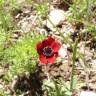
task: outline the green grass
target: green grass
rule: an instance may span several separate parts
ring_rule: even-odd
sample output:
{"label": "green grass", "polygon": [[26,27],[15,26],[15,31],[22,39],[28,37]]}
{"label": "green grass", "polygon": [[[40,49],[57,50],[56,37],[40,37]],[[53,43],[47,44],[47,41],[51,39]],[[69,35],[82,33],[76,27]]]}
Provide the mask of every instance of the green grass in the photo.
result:
{"label": "green grass", "polygon": [[44,17],[46,17],[48,13],[48,5],[46,1],[39,4],[36,4],[35,7],[37,11],[39,16]]}
{"label": "green grass", "polygon": [[[9,64],[9,66],[10,66],[8,71],[4,77],[3,79],[9,82],[15,75],[19,75],[26,72],[31,72],[35,71],[38,60],[37,57],[36,46],[37,42],[45,38],[44,37],[43,35],[38,35],[37,32],[33,32],[33,31],[27,34],[25,34],[15,42],[11,40],[15,39],[11,37],[13,36],[13,35],[16,30],[19,30],[15,23],[14,22],[11,12],[14,8],[16,8],[14,9],[20,8],[17,4],[16,0],[10,1],[11,2],[9,3],[13,5],[10,5],[13,9],[9,10],[5,10],[4,7],[4,5],[6,2],[2,0],[0,2],[1,6],[0,7],[0,65],[3,66],[7,64]],[[6,47],[7,46],[9,47]]]}
{"label": "green grass", "polygon": [[14,75],[19,75],[26,72],[34,72],[36,68],[36,65],[39,63],[37,63],[38,61],[37,56],[36,45],[39,40],[40,42],[40,37],[42,40],[42,36],[37,37],[33,38],[32,38],[30,34],[27,35],[22,38],[21,39],[21,40],[16,43],[12,44],[12,45],[11,47],[6,49],[4,52],[3,61],[5,61],[4,63],[10,64],[10,69],[8,73],[5,77],[8,76],[7,80],[8,78],[8,80],[10,79],[11,81],[12,77],[16,76]]}

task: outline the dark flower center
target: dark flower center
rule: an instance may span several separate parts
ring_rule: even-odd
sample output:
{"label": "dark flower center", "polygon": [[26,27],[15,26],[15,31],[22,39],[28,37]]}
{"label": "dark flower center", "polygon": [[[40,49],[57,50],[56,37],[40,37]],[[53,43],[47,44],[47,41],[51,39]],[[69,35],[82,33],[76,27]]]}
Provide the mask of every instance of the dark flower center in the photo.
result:
{"label": "dark flower center", "polygon": [[53,55],[53,49],[51,47],[47,46],[43,48],[43,54],[48,57]]}

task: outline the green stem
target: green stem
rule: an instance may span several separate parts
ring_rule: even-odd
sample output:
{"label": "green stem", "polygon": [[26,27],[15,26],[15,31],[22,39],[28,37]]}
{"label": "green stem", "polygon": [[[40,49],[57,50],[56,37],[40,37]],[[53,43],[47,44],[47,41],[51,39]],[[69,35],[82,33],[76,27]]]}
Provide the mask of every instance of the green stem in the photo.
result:
{"label": "green stem", "polygon": [[75,69],[75,63],[77,50],[78,38],[75,42],[73,49],[73,59],[72,57],[73,62],[72,67],[71,80],[70,87],[70,91],[73,92],[73,88],[74,90],[73,85],[74,81]]}

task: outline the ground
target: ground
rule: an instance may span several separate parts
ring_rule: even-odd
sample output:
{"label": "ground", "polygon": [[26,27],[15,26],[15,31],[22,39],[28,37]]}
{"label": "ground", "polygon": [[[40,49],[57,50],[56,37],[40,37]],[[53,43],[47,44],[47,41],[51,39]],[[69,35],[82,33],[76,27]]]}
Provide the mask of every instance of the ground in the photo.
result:
{"label": "ground", "polygon": [[[17,8],[12,8],[10,0],[9,1],[5,3],[3,11],[7,9],[10,13],[13,19],[12,24],[12,28],[14,24],[16,27],[14,30],[10,29],[10,26],[3,29],[6,31],[7,29],[7,33],[5,32],[7,38],[4,42],[3,45],[3,50],[5,53],[3,53],[0,48],[1,53],[0,58],[0,84],[1,96],[57,96],[59,95],[54,94],[58,91],[56,91],[56,84],[62,89],[58,90],[60,91],[64,90],[64,94],[59,96],[62,96],[79,96],[80,92],[85,91],[89,91],[96,92],[96,77],[95,79],[96,71],[96,38],[96,13],[95,15],[96,9],[96,1],[92,0],[94,3],[88,5],[90,7],[85,8],[87,5],[85,4],[83,8],[81,8],[82,6],[78,4],[80,0],[77,0],[77,5],[75,5],[73,0],[66,0],[66,3],[62,0],[55,0],[48,2],[43,1],[33,0],[33,2],[28,2],[24,0],[20,0],[21,2],[18,0],[15,6],[20,6]],[[63,47],[64,51],[63,57],[58,57],[55,63],[46,65],[40,63],[38,56],[36,57],[30,55],[31,45],[32,44],[28,45],[26,44],[29,43],[34,39],[37,34],[45,36],[44,39],[48,36],[52,36],[54,38],[59,42],[60,42]],[[22,60],[18,62],[19,58],[17,54],[17,53],[14,56],[15,51],[8,52],[7,49],[12,50],[13,47],[13,51],[15,47],[16,49],[17,47],[16,52],[21,52],[19,54],[22,58]],[[70,84],[73,84],[72,87],[73,88],[72,93],[67,90],[66,92],[66,87],[70,89]],[[31,65],[27,66],[29,64],[34,64],[33,61],[37,61],[35,66],[31,67]],[[27,65],[23,65],[22,66],[23,59],[27,62],[28,60],[28,63],[23,63]],[[5,54],[8,53],[9,59],[8,60],[4,57],[8,56]],[[77,11],[79,10],[78,14],[73,12]],[[12,32],[8,34],[9,30],[12,30]],[[29,72],[29,68],[30,69],[33,68],[33,70]],[[24,41],[24,42],[19,44],[18,42]],[[51,19],[51,23],[47,20]],[[17,66],[19,62],[21,62],[19,66]],[[23,53],[25,54],[28,53],[23,57]],[[35,52],[31,53],[35,55]],[[22,67],[25,67],[23,71]],[[72,80],[72,74],[74,75]],[[38,41],[41,40],[39,37]],[[15,60],[12,58],[16,57]],[[19,70],[17,68],[22,68]],[[53,87],[55,83],[55,88]],[[27,72],[25,69],[28,69]],[[76,10],[74,9],[76,6]],[[30,36],[30,38],[28,37],[26,36]],[[29,48],[27,51],[27,47]],[[75,57],[75,53],[76,51],[76,55]],[[29,57],[27,59],[28,54]],[[9,22],[7,23],[10,25]],[[72,7],[75,6],[74,8]],[[20,46],[22,45],[23,47]],[[75,64],[74,62],[75,59]],[[55,90],[56,92],[53,91]]]}

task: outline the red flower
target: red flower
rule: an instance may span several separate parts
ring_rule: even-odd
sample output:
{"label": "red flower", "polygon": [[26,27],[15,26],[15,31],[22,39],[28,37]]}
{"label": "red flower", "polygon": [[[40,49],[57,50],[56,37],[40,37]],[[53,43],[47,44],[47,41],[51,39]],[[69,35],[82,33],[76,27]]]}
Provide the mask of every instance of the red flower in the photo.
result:
{"label": "red flower", "polygon": [[60,43],[56,42],[55,39],[51,38],[53,37],[49,37],[43,41],[38,43],[37,46],[37,53],[38,51],[40,61],[44,64],[53,63],[54,63],[54,60],[55,62],[57,55],[58,57],[58,52],[61,46]]}

